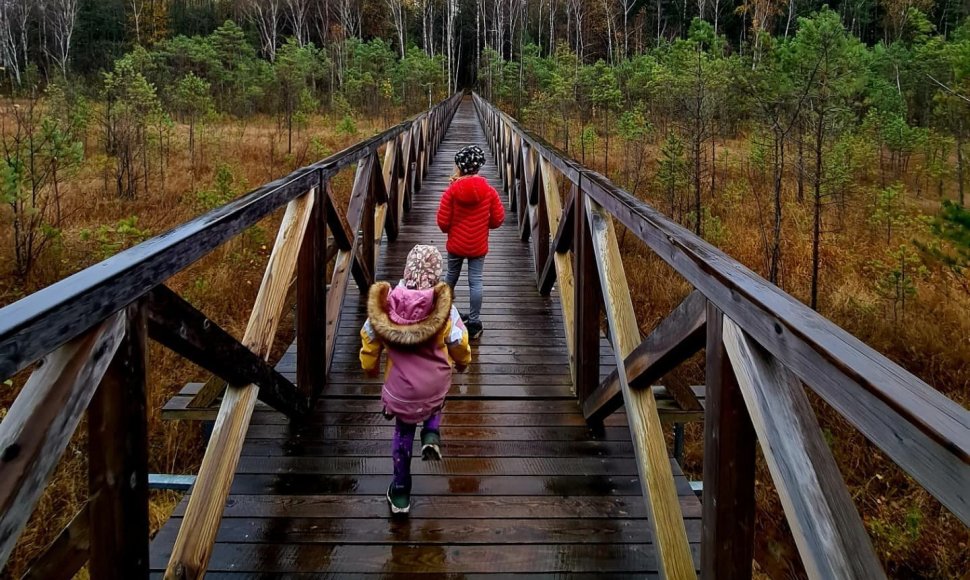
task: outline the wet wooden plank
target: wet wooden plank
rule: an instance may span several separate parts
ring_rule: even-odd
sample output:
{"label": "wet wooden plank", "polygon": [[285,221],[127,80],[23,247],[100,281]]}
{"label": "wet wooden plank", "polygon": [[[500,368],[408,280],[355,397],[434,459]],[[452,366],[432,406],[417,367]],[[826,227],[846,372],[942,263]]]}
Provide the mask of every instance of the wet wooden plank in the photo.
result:
{"label": "wet wooden plank", "polygon": [[[574,497],[542,496],[433,496],[414,493],[412,499],[412,518],[422,514],[430,514],[439,519],[487,518],[496,519],[572,519],[577,518],[590,519],[647,518],[644,502],[636,497],[612,496],[578,496]],[[387,501],[383,494],[369,496],[317,495],[296,496],[290,495],[233,495],[233,501],[227,503],[224,518],[276,517],[309,517],[350,519],[377,518],[388,520]],[[679,496],[686,518],[700,517],[700,506],[695,497]],[[175,509],[173,516],[180,516],[184,514],[184,502]]]}
{"label": "wet wooden plank", "polygon": [[[582,476],[568,475],[537,478],[501,475],[485,476],[415,475],[413,482],[418,495],[427,496],[440,495],[473,497],[478,496],[637,496],[642,493],[635,477],[602,475]],[[234,481],[233,493],[237,495],[311,495],[318,494],[333,495],[340,494],[360,496],[381,495],[386,491],[389,482],[386,475],[268,474],[239,474]],[[692,509],[694,494],[685,478],[678,489],[687,509]],[[383,442],[386,450],[391,444]],[[416,512],[413,517],[422,517]]]}
{"label": "wet wooden plank", "polygon": [[[607,427],[601,430],[578,427],[449,427],[447,436],[451,440],[462,440],[487,439],[505,441],[517,441],[540,439],[557,441],[608,440],[630,440],[630,433],[626,427]],[[362,438],[371,439],[389,439],[392,434],[393,425],[389,423],[384,426],[333,426],[311,425],[294,426],[288,425],[252,425],[247,435],[249,440],[256,439],[271,439],[293,437],[305,441],[319,441]]]}
{"label": "wet wooden plank", "polygon": [[723,313],[711,303],[707,304],[706,347],[706,375],[708,406],[704,421],[703,479],[704,491],[701,572],[702,577],[722,577],[726,580],[749,580],[752,576],[756,508],[755,499],[756,435],[723,341]]}
{"label": "wet wooden plank", "polygon": [[[550,458],[524,458],[506,457],[487,460],[472,458],[445,457],[440,461],[412,461],[412,474],[483,475],[497,473],[520,476],[569,475],[637,475],[635,462],[622,458],[586,458],[582,457]],[[385,458],[359,457],[275,457],[241,457],[237,466],[238,473],[317,473],[340,474],[392,474],[392,462]],[[675,488],[671,482],[672,493]]]}
{"label": "wet wooden plank", "polygon": [[610,335],[616,350],[616,363],[621,392],[626,406],[637,458],[637,465],[660,555],[660,564],[666,577],[684,579],[696,577],[694,563],[678,502],[657,404],[651,389],[633,391],[627,382],[625,361],[640,342],[640,336],[612,219],[595,201],[587,197],[584,201],[585,216],[577,210],[577,223],[584,228],[589,225],[590,245],[595,251],[597,268],[604,301]]}
{"label": "wet wooden plank", "polygon": [[396,546],[389,545],[263,544],[255,551],[248,544],[218,544],[213,555],[211,570],[275,572],[311,572],[325,569],[332,573],[353,572],[367,572],[391,574],[402,572],[440,573],[445,571],[463,573],[512,573],[541,571],[584,572],[654,572],[658,570],[654,547],[649,544],[563,545],[505,545],[499,546],[429,545],[415,544]]}
{"label": "wet wooden plank", "polygon": [[[650,334],[626,359],[625,366],[630,388],[646,388],[702,348],[704,344],[707,299],[697,291],[693,291],[669,316],[662,320]],[[592,420],[600,420],[620,407],[624,401],[615,369],[583,405],[585,416]],[[698,410],[701,404],[692,393],[685,389],[673,389],[672,394],[683,409]]]}
{"label": "wet wooden plank", "polygon": [[[247,544],[270,543],[301,544],[432,544],[447,545],[460,538],[463,545],[516,545],[560,543],[565,544],[619,544],[652,543],[651,533],[642,519],[621,519],[607,520],[573,519],[554,520],[544,519],[460,519],[444,520],[415,518],[411,520],[392,520],[360,519],[350,528],[340,520],[321,518],[288,518],[282,521],[277,518],[233,518],[225,520],[216,542]],[[695,532],[700,526],[700,520],[694,519],[688,523]],[[164,541],[171,533],[169,526],[159,533]]]}

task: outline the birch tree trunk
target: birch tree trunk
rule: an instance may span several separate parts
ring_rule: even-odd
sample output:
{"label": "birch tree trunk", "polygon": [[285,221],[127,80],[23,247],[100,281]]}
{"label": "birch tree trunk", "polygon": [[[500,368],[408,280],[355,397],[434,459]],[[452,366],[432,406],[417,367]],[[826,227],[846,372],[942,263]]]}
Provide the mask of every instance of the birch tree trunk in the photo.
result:
{"label": "birch tree trunk", "polygon": [[292,28],[292,32],[299,46],[304,47],[309,41],[309,30],[308,21],[310,4],[310,0],[285,0],[286,4],[286,18]]}
{"label": "birch tree trunk", "polygon": [[28,45],[27,26],[30,14],[31,0],[0,0],[0,63],[10,72],[18,86],[22,83],[21,69],[27,66]]}
{"label": "birch tree trunk", "polygon": [[260,37],[262,52],[271,62],[275,62],[276,53],[278,42],[279,25],[282,15],[281,0],[248,0],[247,11],[258,29]]}
{"label": "birch tree trunk", "polygon": [[385,0],[385,3],[390,11],[398,39],[399,51],[402,60],[405,55],[405,37],[406,33],[405,16],[403,0]]}

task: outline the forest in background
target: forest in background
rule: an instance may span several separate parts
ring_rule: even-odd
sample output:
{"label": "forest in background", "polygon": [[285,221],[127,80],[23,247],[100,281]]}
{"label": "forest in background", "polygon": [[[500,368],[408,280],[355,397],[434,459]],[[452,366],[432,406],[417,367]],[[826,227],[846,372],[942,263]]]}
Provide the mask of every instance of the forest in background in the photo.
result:
{"label": "forest in background", "polygon": [[[0,304],[7,303],[400,120],[459,88],[475,88],[550,141],[696,232],[964,405],[970,405],[970,217],[966,204],[966,145],[970,104],[970,29],[964,3],[927,0],[775,1],[501,0],[0,0],[0,65],[4,97],[0,120]],[[880,556],[892,577],[955,577],[970,567],[968,529],[818,400],[819,419]],[[171,285],[224,327],[241,336],[275,229],[269,219],[175,278]],[[152,351],[152,470],[195,472],[200,449],[185,437],[186,425],[163,425],[156,414],[165,400],[199,372],[161,349]],[[54,537],[86,497],[85,466],[78,447],[66,456],[9,569],[19,570]],[[621,243],[642,333],[647,333],[689,290],[661,261],[620,228]],[[768,577],[798,576],[800,565],[764,465],[759,466],[758,567]],[[685,470],[700,477],[700,426],[689,426]],[[154,522],[164,521],[176,498],[161,493],[153,497]],[[701,363],[682,369],[682,380],[703,380]],[[0,401],[5,409],[20,383],[10,381]]]}

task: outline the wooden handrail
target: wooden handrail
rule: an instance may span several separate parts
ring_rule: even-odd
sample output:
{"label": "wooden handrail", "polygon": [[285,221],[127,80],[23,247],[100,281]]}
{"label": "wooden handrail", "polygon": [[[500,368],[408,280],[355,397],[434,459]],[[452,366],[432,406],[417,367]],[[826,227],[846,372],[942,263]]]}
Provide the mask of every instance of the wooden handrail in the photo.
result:
{"label": "wooden handrail", "polygon": [[[803,381],[968,526],[970,517],[970,413],[898,365],[698,237],[600,175],[575,161],[475,94],[475,103],[510,193],[516,189],[514,169],[507,161],[509,157],[537,155],[541,166],[553,168],[577,188],[577,197],[592,202],[620,223],[689,282],[717,313],[769,353],[777,364]],[[551,257],[539,265],[539,290],[549,291],[554,274],[561,284],[560,295],[572,294],[572,286],[591,274],[587,269],[578,269],[571,278],[563,280],[563,268],[550,266],[574,246],[579,253],[582,240],[565,238],[558,227],[549,228],[556,235]],[[577,381],[578,394],[594,419],[615,408],[619,389],[628,377],[618,363],[618,370],[594,400],[586,400],[582,381]],[[708,428],[732,428],[738,400],[730,390],[707,400]],[[733,567],[722,558],[750,556],[750,547],[738,546],[720,552],[721,559],[702,558],[707,573],[731,568],[731,578],[750,576],[750,562]],[[731,498],[718,496],[719,490],[746,495],[743,482],[740,489],[725,480],[713,487],[706,483],[719,477],[705,469],[705,499],[728,504]],[[682,351],[690,352],[699,344],[701,330],[696,325]],[[719,515],[716,532],[727,546],[725,518]],[[731,460],[713,452],[711,470]],[[583,320],[578,303],[563,317]],[[552,212],[561,208],[547,204],[551,225],[556,226],[569,216],[553,220]],[[587,375],[577,354],[574,377]],[[749,443],[738,439],[736,452],[744,454]],[[719,414],[722,402],[735,406],[726,414]],[[722,376],[708,365],[709,381]],[[588,268],[581,255],[576,255],[577,268]],[[748,478],[748,472],[742,468],[735,477]],[[586,324],[581,332],[593,333],[592,325]],[[626,350],[613,339],[615,352]],[[581,337],[570,337],[568,343],[581,343]],[[552,242],[544,231],[542,243]],[[710,552],[718,547],[706,546],[701,550]],[[720,473],[721,480],[735,475]],[[746,527],[752,521],[742,514]],[[533,199],[544,204],[546,196]],[[803,512],[789,517],[808,517]]]}

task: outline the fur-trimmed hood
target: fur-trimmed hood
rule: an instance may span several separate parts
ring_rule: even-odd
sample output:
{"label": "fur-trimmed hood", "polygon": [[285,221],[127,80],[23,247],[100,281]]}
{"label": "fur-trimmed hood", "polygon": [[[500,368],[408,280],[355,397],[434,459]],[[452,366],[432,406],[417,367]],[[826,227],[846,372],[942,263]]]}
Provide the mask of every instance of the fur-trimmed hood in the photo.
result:
{"label": "fur-trimmed hood", "polygon": [[439,283],[431,290],[413,290],[400,286],[392,289],[390,284],[386,282],[374,283],[370,289],[367,303],[368,317],[375,333],[388,343],[396,345],[409,346],[419,345],[429,340],[442,330],[449,321],[452,305],[452,291],[446,283]]}

